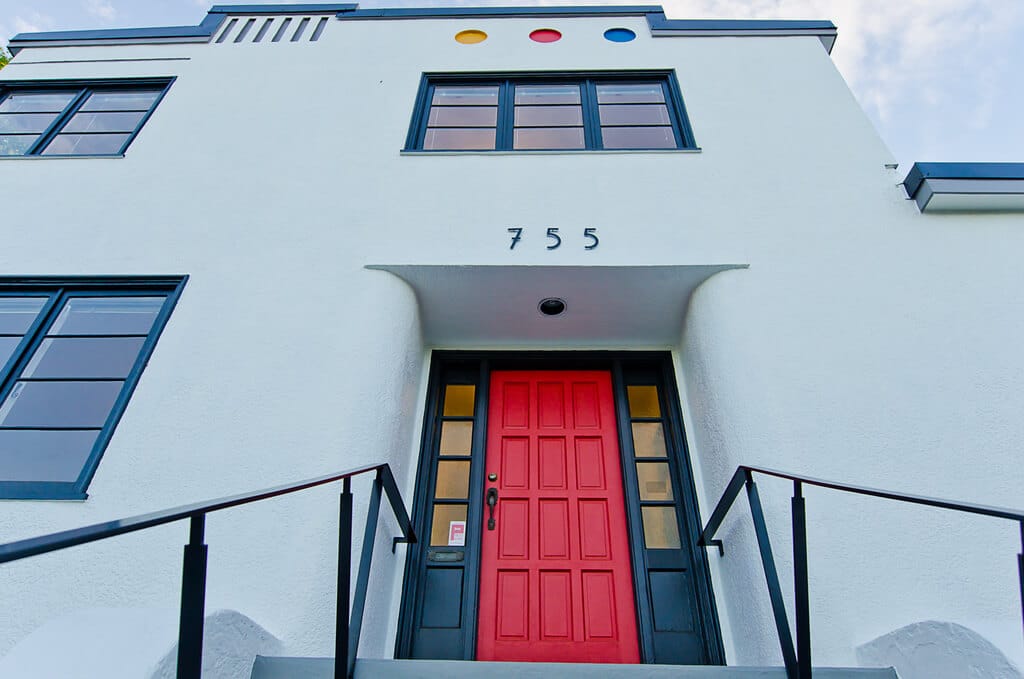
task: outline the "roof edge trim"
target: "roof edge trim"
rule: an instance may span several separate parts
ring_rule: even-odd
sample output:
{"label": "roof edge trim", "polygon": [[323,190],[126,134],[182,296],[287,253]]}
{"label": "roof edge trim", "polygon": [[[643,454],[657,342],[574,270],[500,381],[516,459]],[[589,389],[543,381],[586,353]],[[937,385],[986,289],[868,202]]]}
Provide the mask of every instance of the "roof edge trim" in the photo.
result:
{"label": "roof edge trim", "polygon": [[571,17],[576,16],[642,16],[663,11],[661,6],[637,5],[604,5],[602,6],[556,6],[522,7],[511,6],[497,7],[452,7],[386,8],[360,9],[350,12],[339,13],[338,19],[382,19],[455,18],[464,17],[481,18],[547,16]]}
{"label": "roof edge trim", "polygon": [[358,3],[313,3],[311,4],[267,4],[245,5],[214,5],[209,11],[210,13],[233,14],[280,14],[287,13],[291,14],[306,13],[337,13],[354,11],[358,9]]}
{"label": "roof edge trim", "polygon": [[380,19],[483,18],[517,17],[645,16],[654,37],[770,36],[816,35],[830,52],[836,37],[836,26],[830,21],[755,19],[696,19],[684,20],[668,19],[660,5],[600,5],[521,7],[421,7],[360,9],[356,3],[312,3],[314,4],[214,5],[198,26],[184,26],[21,33],[10,39],[9,48],[13,55],[25,47],[88,45],[92,43],[125,44],[210,41],[228,15],[247,14],[267,15],[274,14],[311,13],[335,14],[341,20]]}
{"label": "roof edge trim", "polygon": [[808,35],[818,37],[829,54],[832,50],[839,31],[834,23],[828,20],[729,19],[668,19],[663,11],[647,13],[647,20],[653,36],[658,37],[711,37],[726,36],[743,37],[772,36],[776,37]]}
{"label": "roof edge trim", "polygon": [[198,26],[184,26],[87,30],[58,31],[21,33],[14,36],[9,42],[12,53],[30,43],[34,44],[58,41],[73,41],[122,40],[190,38],[208,38],[214,34],[226,16],[218,13],[209,13]]}
{"label": "roof edge trim", "polygon": [[1019,196],[1024,200],[1024,162],[982,162],[974,163],[952,162],[916,162],[902,182],[908,197],[916,202],[922,212],[928,211],[934,197],[943,197],[943,206],[932,211],[951,209],[944,204],[950,202],[949,196],[974,196],[970,206],[961,209],[1005,211],[1020,211],[1024,206],[1020,199],[1015,199],[1011,202],[999,197]]}

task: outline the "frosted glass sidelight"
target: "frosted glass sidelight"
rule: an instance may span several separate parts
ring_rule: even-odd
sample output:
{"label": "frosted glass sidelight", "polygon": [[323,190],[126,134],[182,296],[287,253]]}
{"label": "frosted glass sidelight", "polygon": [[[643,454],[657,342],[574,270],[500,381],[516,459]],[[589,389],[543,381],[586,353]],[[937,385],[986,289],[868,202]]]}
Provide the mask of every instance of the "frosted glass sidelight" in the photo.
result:
{"label": "frosted glass sidelight", "polygon": [[443,413],[444,416],[460,416],[471,417],[474,413],[475,385],[446,385]]}

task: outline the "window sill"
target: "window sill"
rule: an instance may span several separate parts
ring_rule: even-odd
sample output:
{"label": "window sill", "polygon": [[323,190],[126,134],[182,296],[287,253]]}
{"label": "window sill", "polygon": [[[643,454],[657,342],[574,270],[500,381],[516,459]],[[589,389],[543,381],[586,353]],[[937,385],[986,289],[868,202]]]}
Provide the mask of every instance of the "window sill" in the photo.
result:
{"label": "window sill", "polygon": [[0,156],[0,161],[11,160],[45,160],[68,159],[120,159],[124,158],[124,154],[118,154],[114,155],[36,155]]}
{"label": "window sill", "polygon": [[649,154],[701,154],[703,149],[699,148],[673,149],[592,149],[570,150],[513,150],[491,151],[478,151],[472,150],[458,151],[400,150],[400,156],[514,156],[535,155],[590,155]]}
{"label": "window sill", "polygon": [[50,491],[34,492],[28,489],[16,492],[8,491],[0,491],[0,502],[9,501],[76,501],[80,502],[85,501],[88,497],[87,493],[81,492],[54,492]]}

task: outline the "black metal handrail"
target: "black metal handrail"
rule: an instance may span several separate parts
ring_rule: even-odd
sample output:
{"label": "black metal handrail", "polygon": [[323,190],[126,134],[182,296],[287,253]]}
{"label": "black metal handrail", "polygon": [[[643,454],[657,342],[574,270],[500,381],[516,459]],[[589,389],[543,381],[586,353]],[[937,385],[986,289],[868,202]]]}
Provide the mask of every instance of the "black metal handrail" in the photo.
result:
{"label": "black metal handrail", "polygon": [[[177,664],[177,679],[201,679],[202,649],[208,548],[204,541],[206,514],[268,499],[339,481],[343,482],[340,503],[335,669],[335,679],[350,679],[353,673],[368,585],[370,568],[382,494],[386,495],[402,532],[396,541],[413,543],[417,541],[407,510],[389,465],[384,463],[371,465],[261,490],[59,532],[0,545],[0,564],[5,563],[183,520],[190,519],[190,536],[184,552]],[[355,593],[351,600],[351,542],[353,509],[351,478],[375,471],[375,477],[371,491]]]}
{"label": "black metal handrail", "polygon": [[[997,518],[1018,521],[1020,528],[1022,549],[1018,557],[1022,613],[1024,617],[1024,510],[962,502],[841,483],[764,468],[741,465],[736,470],[701,534],[698,544],[705,547],[716,546],[724,554],[723,541],[713,538],[741,491],[746,488],[753,522],[788,679],[808,679],[812,678],[806,525],[806,512],[802,489],[803,484],[874,497]],[[792,508],[796,633],[795,648],[789,625],[785,605],[757,487],[753,479],[754,473],[790,480],[794,485]]]}

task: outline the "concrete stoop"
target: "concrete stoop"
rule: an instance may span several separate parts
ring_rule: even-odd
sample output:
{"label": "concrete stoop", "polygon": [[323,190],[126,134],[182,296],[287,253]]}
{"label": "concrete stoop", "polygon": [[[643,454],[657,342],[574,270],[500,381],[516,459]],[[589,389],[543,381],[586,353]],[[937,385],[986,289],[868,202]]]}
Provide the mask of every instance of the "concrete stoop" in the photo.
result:
{"label": "concrete stoop", "polygon": [[[552,677],[565,679],[786,679],[785,669],[781,667],[746,667],[543,663],[481,662],[434,660],[366,660],[356,661],[354,679],[548,679]],[[305,658],[256,656],[251,679],[333,679],[334,662],[332,658]],[[898,679],[893,668],[814,668],[814,679]]]}

